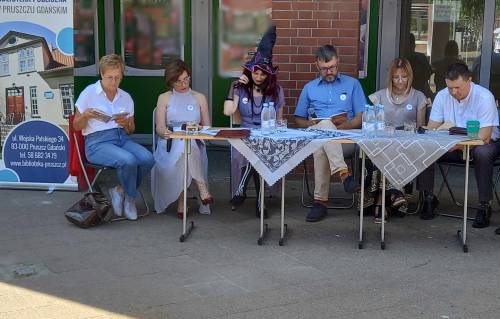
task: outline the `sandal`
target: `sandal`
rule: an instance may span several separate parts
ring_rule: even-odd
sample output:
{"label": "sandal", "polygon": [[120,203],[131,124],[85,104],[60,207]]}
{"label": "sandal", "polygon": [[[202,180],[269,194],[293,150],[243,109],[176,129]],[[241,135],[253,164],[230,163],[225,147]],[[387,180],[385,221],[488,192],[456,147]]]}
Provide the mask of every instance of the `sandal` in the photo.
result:
{"label": "sandal", "polygon": [[214,203],[214,201],[213,197],[210,196],[210,197],[203,199],[201,199],[201,203],[204,205],[209,205]]}
{"label": "sandal", "polygon": [[200,194],[200,198],[203,205],[207,205],[215,203],[214,202],[214,200],[208,189],[208,185],[204,182],[198,181],[196,181]]}
{"label": "sandal", "polygon": [[397,209],[398,208],[401,206],[406,205],[406,199],[404,195],[401,191],[397,190],[392,190],[389,199],[391,204],[390,207],[393,208]]}

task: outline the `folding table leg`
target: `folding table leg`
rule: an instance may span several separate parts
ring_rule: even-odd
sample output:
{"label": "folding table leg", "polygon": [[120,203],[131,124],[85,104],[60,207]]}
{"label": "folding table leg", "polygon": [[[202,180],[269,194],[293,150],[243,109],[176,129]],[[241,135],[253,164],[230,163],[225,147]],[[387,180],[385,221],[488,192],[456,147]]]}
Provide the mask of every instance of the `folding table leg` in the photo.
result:
{"label": "folding table leg", "polygon": [[466,243],[467,222],[468,204],[468,195],[469,173],[469,162],[470,146],[466,145],[465,172],[464,198],[464,203],[463,208],[464,206],[463,221],[463,226],[462,231],[458,230],[457,233],[459,241],[461,241],[463,246],[463,252],[468,252],[468,247]]}
{"label": "folding table leg", "polygon": [[260,179],[260,185],[259,189],[260,189],[259,193],[260,199],[260,236],[258,240],[258,245],[263,245],[264,237],[266,236],[268,229],[268,225],[266,224],[268,223],[264,224],[264,190],[265,186],[263,177],[259,175]]}
{"label": "folding table leg", "polygon": [[360,204],[359,223],[359,234],[358,249],[363,249],[363,228],[364,208],[364,202],[365,180],[365,175],[364,177],[365,171],[365,154],[361,148],[360,150],[362,159],[361,178]]}
{"label": "folding table leg", "polygon": [[381,226],[381,249],[384,250],[385,248],[385,200],[385,195],[386,179],[384,174],[380,174],[382,175],[382,194],[381,221],[382,219]]}
{"label": "folding table leg", "polygon": [[183,187],[184,191],[183,196],[183,230],[179,240],[180,242],[184,242],[190,234],[194,227],[194,222],[190,221],[188,229],[187,227],[187,189],[188,167],[188,157],[191,151],[191,139],[184,139],[184,176]]}
{"label": "folding table leg", "polygon": [[285,237],[287,233],[288,229],[288,225],[284,223],[285,217],[284,212],[285,192],[285,175],[282,179],[282,183],[281,200],[281,236],[279,241],[279,245],[282,246],[284,245]]}

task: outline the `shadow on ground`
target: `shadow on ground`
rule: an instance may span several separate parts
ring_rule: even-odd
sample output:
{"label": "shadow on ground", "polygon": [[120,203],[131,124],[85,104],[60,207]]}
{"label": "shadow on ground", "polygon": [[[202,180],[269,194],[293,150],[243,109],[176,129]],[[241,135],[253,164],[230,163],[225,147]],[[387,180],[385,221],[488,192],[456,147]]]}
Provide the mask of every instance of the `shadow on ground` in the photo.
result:
{"label": "shadow on ground", "polygon": [[[249,198],[243,207],[233,212],[229,206],[229,156],[226,150],[217,150],[210,153],[210,183],[216,199],[210,216],[191,213],[197,227],[185,244],[178,241],[182,225],[174,215],[175,207],[160,215],[156,214],[136,222],[117,222],[86,230],[73,227],[63,218],[63,211],[79,198],[80,194],[71,192],[55,192],[51,194],[41,191],[5,190],[0,191],[0,318],[301,318],[498,318],[500,278],[500,239],[493,234],[494,226],[481,230],[469,228],[469,253],[463,253],[456,239],[456,231],[463,225],[460,219],[438,217],[431,221],[422,221],[416,215],[390,219],[386,226],[387,250],[381,251],[379,243],[379,226],[372,223],[371,217],[365,217],[365,250],[357,249],[358,217],[356,210],[331,210],[324,221],[312,224],[303,221],[307,210],[300,206],[300,181],[287,181],[286,217],[291,231],[285,246],[279,247],[279,198],[268,199],[271,216],[267,221],[271,230],[264,246],[257,246],[259,225],[254,213],[254,198]],[[458,170],[452,173],[452,183],[458,192],[463,188],[463,173]],[[444,194],[439,208],[461,214],[460,208],[455,208]],[[471,178],[471,204],[475,201],[475,184]],[[498,207],[492,219],[492,225],[499,226]],[[106,184],[111,185],[115,177],[106,175]],[[197,201],[190,200],[189,205],[194,209]],[[145,192],[149,194],[149,185],[144,185]]]}

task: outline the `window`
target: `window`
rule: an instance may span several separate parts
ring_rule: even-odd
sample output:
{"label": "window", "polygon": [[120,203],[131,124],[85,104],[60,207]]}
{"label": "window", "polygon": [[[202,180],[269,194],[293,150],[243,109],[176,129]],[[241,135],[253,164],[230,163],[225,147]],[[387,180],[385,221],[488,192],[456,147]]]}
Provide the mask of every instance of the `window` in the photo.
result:
{"label": "window", "polygon": [[73,84],[64,84],[60,86],[61,97],[63,109],[63,114],[64,118],[68,118],[69,116],[73,114]]}
{"label": "window", "polygon": [[20,49],[18,54],[19,56],[19,73],[29,72],[35,70],[34,65],[34,51],[32,47],[30,47],[26,48]]}
{"label": "window", "polygon": [[439,0],[420,1],[416,0],[403,0],[402,5],[400,55],[406,57],[412,66],[414,78],[412,86],[416,89],[422,91],[427,97],[434,98],[435,94],[446,87],[445,76],[448,66],[454,63],[461,62],[467,64],[473,73],[473,79],[479,83],[479,67],[483,29],[484,1],[452,0],[443,1]]}
{"label": "window", "polygon": [[34,118],[40,117],[39,114],[37,96],[37,87],[35,86],[31,86],[30,88],[30,92],[31,110],[31,116]]}
{"label": "window", "polygon": [[152,75],[163,75],[164,71],[164,67],[168,61],[174,58],[183,58],[183,47],[184,40],[183,27],[184,1],[178,0],[146,1],[126,0],[122,0],[123,19],[122,28],[122,52],[126,65],[127,75],[137,75],[141,76]]}
{"label": "window", "polygon": [[8,54],[1,54],[0,57],[0,76],[10,75],[9,74],[9,61]]}
{"label": "window", "polygon": [[74,0],[74,51],[74,65],[75,69],[80,69],[78,75],[93,75],[97,74],[96,57],[97,14],[97,7],[96,0]]}

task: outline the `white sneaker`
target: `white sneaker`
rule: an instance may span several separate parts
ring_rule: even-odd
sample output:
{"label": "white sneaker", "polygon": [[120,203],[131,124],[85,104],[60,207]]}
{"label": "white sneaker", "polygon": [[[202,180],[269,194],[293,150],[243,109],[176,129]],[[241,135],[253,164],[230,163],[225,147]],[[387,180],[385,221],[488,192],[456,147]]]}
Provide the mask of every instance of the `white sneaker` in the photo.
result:
{"label": "white sneaker", "polygon": [[121,217],[123,213],[124,197],[124,193],[119,191],[117,185],[116,187],[109,189],[109,194],[111,199],[113,210],[115,215]]}
{"label": "white sneaker", "polygon": [[124,207],[124,213],[125,217],[129,220],[137,220],[137,210],[136,205],[135,198],[130,198],[132,197],[125,196]]}

